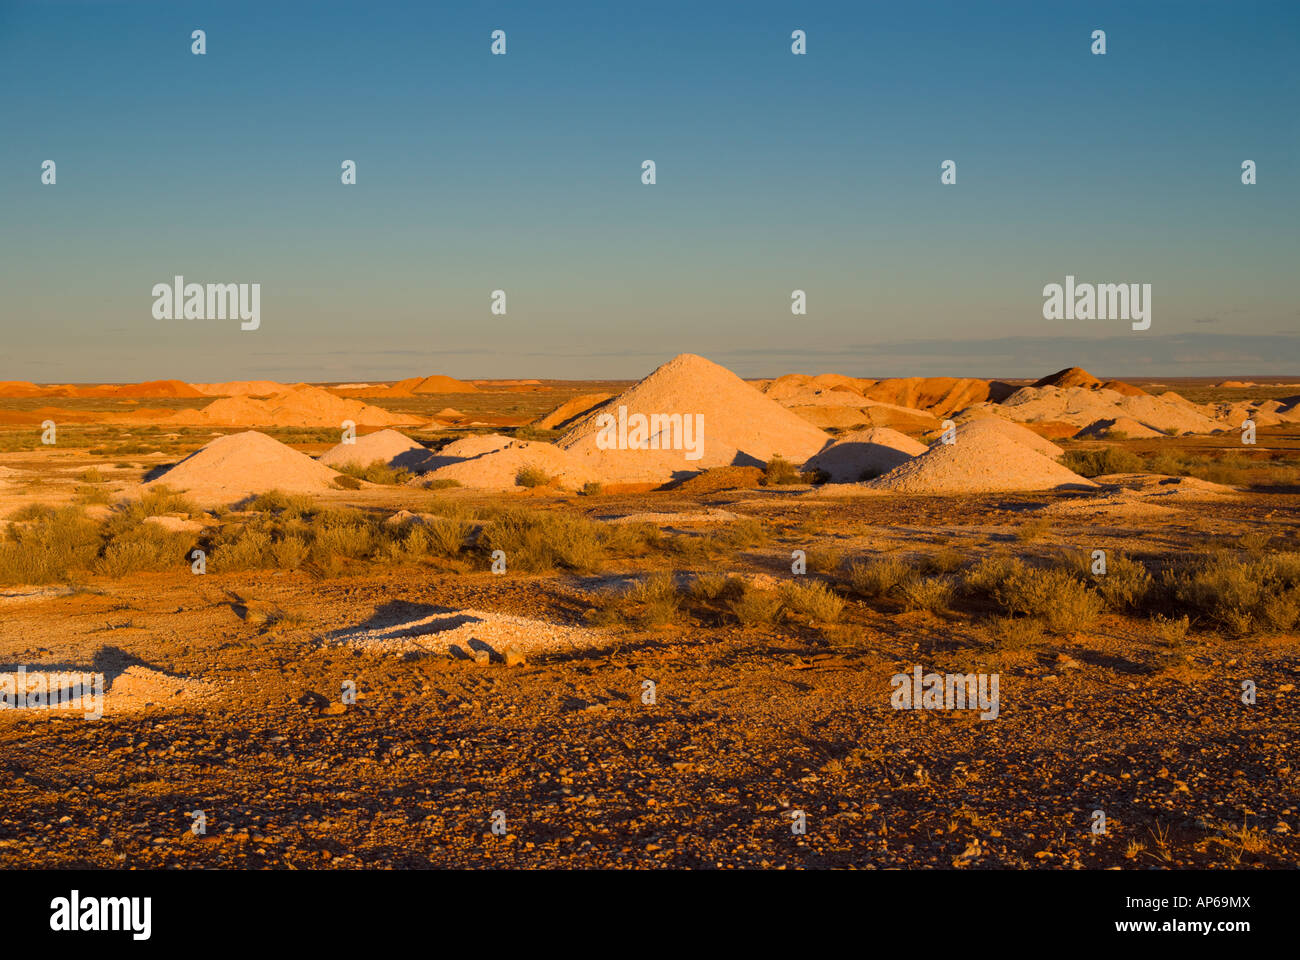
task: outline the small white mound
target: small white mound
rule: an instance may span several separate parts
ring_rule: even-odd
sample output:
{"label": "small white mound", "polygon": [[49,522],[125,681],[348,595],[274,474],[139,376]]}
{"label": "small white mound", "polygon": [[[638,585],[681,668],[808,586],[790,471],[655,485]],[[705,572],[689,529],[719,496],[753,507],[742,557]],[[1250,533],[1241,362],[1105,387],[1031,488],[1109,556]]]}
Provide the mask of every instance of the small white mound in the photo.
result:
{"label": "small white mound", "polygon": [[957,426],[958,443],[965,439],[973,441],[980,437],[993,433],[1014,441],[1048,458],[1057,458],[1065,453],[1062,448],[1027,428],[997,416],[974,416]]}
{"label": "small white mound", "polygon": [[923,453],[882,476],[865,484],[865,488],[871,491],[925,494],[952,494],[1042,490],[1095,487],[1092,481],[1076,474],[1018,440],[1008,438],[995,428],[973,431],[958,428],[956,443],[947,444],[937,440]]}
{"label": "small white mound", "polygon": [[494,660],[501,659],[507,648],[514,646],[525,654],[561,651],[600,646],[610,642],[603,635],[587,629],[505,614],[470,609],[454,610],[447,609],[414,619],[397,620],[335,633],[329,638],[332,644],[350,646],[374,654],[416,654],[449,656],[459,659],[472,659],[477,651],[486,650]]}
{"label": "small white mound", "polygon": [[884,427],[877,427],[845,434],[805,463],[804,470],[820,470],[829,475],[830,482],[839,483],[860,481],[867,473],[874,476],[884,474],[927,450],[926,445],[897,431]]}
{"label": "small white mound", "polygon": [[550,444],[536,441],[512,441],[504,447],[467,459],[436,467],[422,478],[422,482],[452,480],[466,488],[505,491],[518,489],[517,478],[521,471],[527,468],[538,470],[560,487],[574,489],[599,480],[598,476],[580,460],[568,452]]}
{"label": "small white mound", "polygon": [[235,498],[262,493],[274,489],[295,493],[319,492],[338,489],[333,481],[340,475],[330,468],[260,432],[248,431],[217,438],[143,486],[165,485],[201,499]]}
{"label": "small white mound", "polygon": [[436,455],[440,458],[469,459],[487,453],[503,449],[513,441],[511,437],[497,433],[479,435],[471,435],[452,442],[443,447]]}
{"label": "small white mound", "polygon": [[379,461],[391,467],[419,471],[433,455],[428,449],[395,430],[386,429],[355,438],[355,443],[340,443],[321,456],[318,462],[337,468],[350,463],[363,467]]}

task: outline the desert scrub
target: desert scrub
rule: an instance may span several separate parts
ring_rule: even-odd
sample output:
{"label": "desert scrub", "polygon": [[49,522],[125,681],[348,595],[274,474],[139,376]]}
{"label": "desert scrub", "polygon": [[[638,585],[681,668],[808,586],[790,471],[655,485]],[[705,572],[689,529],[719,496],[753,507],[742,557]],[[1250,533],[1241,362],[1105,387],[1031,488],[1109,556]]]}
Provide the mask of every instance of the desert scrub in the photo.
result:
{"label": "desert scrub", "polygon": [[814,572],[830,575],[837,574],[843,565],[846,554],[843,548],[835,544],[818,544],[807,548],[805,556],[807,569]]}
{"label": "desert scrub", "polygon": [[545,572],[557,566],[577,572],[591,572],[600,568],[605,556],[603,525],[582,517],[512,508],[500,511],[484,525],[479,544],[489,555],[499,549],[505,553],[508,568],[534,572]]}
{"label": "desert scrub", "polygon": [[905,610],[925,610],[937,613],[948,609],[955,594],[954,582],[949,578],[940,576],[934,577],[913,577],[902,580],[896,590],[897,596]]}
{"label": "desert scrub", "polygon": [[22,509],[10,518],[14,522],[0,542],[0,582],[8,584],[43,584],[66,580],[73,570],[86,568],[98,555],[101,542],[96,525],[86,517],[79,507],[52,508],[47,506],[34,505]]}
{"label": "desert scrub", "polygon": [[523,465],[517,472],[515,478],[516,485],[527,488],[535,488],[549,485],[553,482],[553,478],[537,465]]}
{"label": "desert scrub", "polygon": [[1108,557],[1105,574],[1092,575],[1092,582],[1096,591],[1108,608],[1116,612],[1123,612],[1142,607],[1152,587],[1153,578],[1143,564],[1120,554],[1113,554]]}
{"label": "desert scrub", "polygon": [[1045,518],[1039,517],[1027,521],[1016,528],[1014,535],[1016,540],[1020,542],[1031,542],[1041,539],[1049,534],[1051,530],[1051,522]]}
{"label": "desert scrub", "polygon": [[1008,615],[1039,619],[1053,632],[1066,635],[1088,629],[1095,624],[1102,611],[1102,600],[1070,572],[1062,568],[1038,569],[1013,558],[988,558],[975,566],[963,579],[962,588],[966,595],[987,598]]}
{"label": "desert scrub", "polygon": [[875,599],[889,596],[902,582],[915,577],[915,573],[910,566],[898,557],[886,556],[853,563],[849,569],[849,582],[854,592],[868,599]]}
{"label": "desert scrub", "polygon": [[1065,467],[1085,477],[1094,477],[1108,474],[1135,473],[1144,470],[1143,460],[1132,452],[1119,447],[1103,447],[1090,449],[1074,449],[1067,452],[1060,460]]}
{"label": "desert scrub", "polygon": [[98,468],[92,467],[83,471],[78,475],[78,479],[83,483],[90,484],[97,484],[106,482],[106,478]]}
{"label": "desert scrub", "polygon": [[154,524],[141,524],[106,543],[101,555],[92,566],[96,573],[115,578],[139,571],[156,571],[170,569],[183,569],[187,562],[186,555],[195,546],[191,535],[168,531]]}
{"label": "desert scrub", "polygon": [[584,496],[597,496],[601,495],[603,488],[601,483],[593,481],[589,481],[584,484],[582,488],[578,491],[579,495]]}
{"label": "desert scrub", "polygon": [[1176,618],[1171,618],[1158,614],[1154,614],[1150,621],[1153,633],[1160,641],[1172,647],[1176,647],[1185,641],[1190,627],[1190,618],[1186,615]]}
{"label": "desert scrub", "polygon": [[742,627],[769,625],[776,622],[782,610],[782,598],[777,592],[762,589],[746,584],[740,596],[728,602],[727,607]]}
{"label": "desert scrub", "polygon": [[744,593],[745,583],[741,578],[722,574],[699,574],[688,587],[688,593],[691,598],[701,601],[728,600],[738,598]]}
{"label": "desert scrub", "polygon": [[1300,554],[1284,553],[1241,560],[1225,553],[1199,558],[1183,568],[1164,571],[1160,584],[1167,600],[1201,614],[1212,624],[1231,634],[1241,636],[1265,630],[1290,630],[1300,618]]}
{"label": "desert scrub", "polygon": [[779,456],[774,456],[768,462],[765,467],[762,484],[767,486],[800,484],[806,482],[795,465]]}
{"label": "desert scrub", "polygon": [[364,466],[353,462],[346,463],[336,468],[338,473],[371,483],[387,485],[398,485],[405,484],[412,476],[410,471],[400,467],[395,467],[382,460],[376,460]]}
{"label": "desert scrub", "polygon": [[763,543],[767,538],[768,531],[766,527],[760,520],[750,517],[745,517],[731,523],[715,533],[712,538],[715,542],[725,547],[735,549],[751,547]]}
{"label": "desert scrub", "polygon": [[781,600],[786,612],[815,623],[833,623],[839,621],[844,609],[845,601],[828,588],[826,584],[820,581],[785,584],[781,592]]}
{"label": "desert scrub", "polygon": [[587,613],[587,620],[597,626],[609,626],[632,624],[648,628],[668,626],[678,618],[680,611],[679,593],[674,576],[670,572],[659,571],[635,582],[625,590],[609,592],[600,596],[595,607]]}

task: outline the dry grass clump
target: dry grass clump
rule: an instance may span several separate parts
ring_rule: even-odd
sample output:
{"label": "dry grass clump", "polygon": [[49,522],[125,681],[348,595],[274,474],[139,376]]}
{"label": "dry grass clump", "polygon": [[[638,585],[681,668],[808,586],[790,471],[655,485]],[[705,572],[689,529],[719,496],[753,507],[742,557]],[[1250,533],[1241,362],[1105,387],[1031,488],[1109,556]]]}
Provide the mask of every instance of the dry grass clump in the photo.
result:
{"label": "dry grass clump", "polygon": [[1153,577],[1142,563],[1119,554],[1113,554],[1107,558],[1106,573],[1094,575],[1092,581],[1095,589],[1108,608],[1117,612],[1123,612],[1139,608],[1144,604],[1153,585]]}
{"label": "dry grass clump", "polygon": [[519,486],[530,488],[548,486],[553,482],[553,478],[542,469],[534,465],[524,465],[516,472],[515,483]]}
{"label": "dry grass clump", "polygon": [[98,555],[100,543],[96,524],[89,520],[79,507],[54,508],[41,505],[32,505],[16,512],[10,519],[14,522],[0,542],[0,584],[44,584],[66,580],[72,570],[87,567]]}
{"label": "dry grass clump", "polygon": [[1101,447],[1086,449],[1075,449],[1067,451],[1059,462],[1069,469],[1085,477],[1095,477],[1100,475],[1141,472],[1144,468],[1143,460],[1132,452],[1120,447]]}
{"label": "dry grass clump", "polygon": [[913,576],[900,581],[896,593],[904,609],[908,611],[925,610],[937,613],[947,610],[950,606],[956,592],[954,583],[950,578],[941,576],[931,577],[921,577]]}
{"label": "dry grass clump", "polygon": [[1040,620],[1053,632],[1065,635],[1086,630],[1096,623],[1102,611],[1102,600],[1070,572],[1061,568],[1045,569],[1032,567],[1017,558],[995,557],[983,560],[970,570],[963,579],[961,589],[966,596],[989,600],[1004,613],[1014,617],[1028,617]]}
{"label": "dry grass clump", "polygon": [[413,476],[410,471],[401,467],[395,467],[382,460],[376,460],[366,465],[353,462],[349,462],[335,468],[340,473],[364,481],[377,484],[392,485],[400,485],[405,483]]}
{"label": "dry grass clump", "polygon": [[92,467],[81,472],[78,476],[78,480],[83,483],[90,484],[97,484],[107,482],[107,479],[98,468]]}
{"label": "dry grass clump", "polygon": [[839,621],[845,606],[845,601],[831,590],[821,581],[790,582],[782,587],[780,598],[786,612],[814,623],[833,623]]}
{"label": "dry grass clump", "polygon": [[680,613],[680,594],[673,573],[658,570],[642,580],[638,580],[625,590],[608,593],[601,596],[596,605],[587,615],[589,622],[599,626],[634,625],[646,628],[657,628],[666,626],[677,620]]}
{"label": "dry grass clump", "polygon": [[807,569],[814,572],[830,575],[837,574],[843,565],[847,552],[841,547],[835,544],[818,544],[810,547],[805,551]]}
{"label": "dry grass clump", "polygon": [[542,572],[558,567],[578,572],[592,572],[600,568],[605,558],[605,533],[603,525],[585,518],[558,513],[513,509],[501,510],[484,526],[480,544],[489,554],[499,549],[505,552],[509,569]]}
{"label": "dry grass clump", "polygon": [[758,588],[746,583],[740,595],[727,602],[727,607],[740,625],[747,627],[769,625],[774,624],[780,616],[783,606],[782,596],[779,592]]}
{"label": "dry grass clump", "polygon": [[1243,636],[1253,632],[1291,630],[1300,620],[1300,553],[1283,553],[1243,559],[1224,554],[1200,557],[1181,569],[1166,570],[1159,583],[1167,601],[1201,614],[1213,625],[1233,635]]}
{"label": "dry grass clump", "polygon": [[888,596],[903,582],[915,577],[915,573],[910,566],[898,557],[886,556],[853,563],[849,569],[849,582],[854,592],[868,599],[879,599]]}
{"label": "dry grass clump", "polygon": [[1160,614],[1154,614],[1150,621],[1153,632],[1162,642],[1172,647],[1176,647],[1185,641],[1190,627],[1190,619],[1187,615],[1177,618],[1170,618]]}
{"label": "dry grass clump", "polygon": [[1014,534],[1016,540],[1020,542],[1030,542],[1041,539],[1051,532],[1051,522],[1046,518],[1038,517],[1025,522],[1017,527]]}
{"label": "dry grass clump", "polygon": [[744,593],[745,583],[741,578],[722,574],[700,574],[692,581],[688,588],[688,594],[693,599],[701,601],[729,600],[739,598]]}

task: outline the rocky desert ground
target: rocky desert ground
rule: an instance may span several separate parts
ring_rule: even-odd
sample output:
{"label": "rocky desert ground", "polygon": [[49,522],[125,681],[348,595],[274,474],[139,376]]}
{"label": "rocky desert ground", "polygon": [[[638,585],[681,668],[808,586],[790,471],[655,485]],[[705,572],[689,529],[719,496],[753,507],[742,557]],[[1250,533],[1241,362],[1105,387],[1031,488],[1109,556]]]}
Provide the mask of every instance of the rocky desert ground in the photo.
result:
{"label": "rocky desert ground", "polygon": [[[267,867],[1120,868],[1294,867],[1300,852],[1300,775],[1295,692],[1300,614],[1300,385],[1287,378],[1116,382],[1070,367],[1035,382],[946,378],[873,380],[828,373],[746,381],[702,357],[680,355],[636,382],[466,381],[441,373],[381,384],[153,383],[118,385],[0,384],[0,765],[0,865],[8,867]],[[933,674],[997,683],[995,708],[897,701]],[[70,673],[102,678],[102,717],[54,707],[51,691]]]}

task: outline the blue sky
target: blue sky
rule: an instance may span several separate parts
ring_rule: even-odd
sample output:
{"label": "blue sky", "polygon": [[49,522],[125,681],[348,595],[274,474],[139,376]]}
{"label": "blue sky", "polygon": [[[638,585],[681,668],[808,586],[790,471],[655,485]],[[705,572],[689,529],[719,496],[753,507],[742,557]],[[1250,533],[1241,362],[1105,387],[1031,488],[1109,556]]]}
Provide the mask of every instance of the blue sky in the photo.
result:
{"label": "blue sky", "polygon": [[[0,378],[57,382],[175,378],[381,379],[444,371],[462,376],[637,377],[678,352],[699,352],[747,375],[830,370],[859,375],[1039,375],[1075,363],[1105,375],[1300,374],[1298,142],[1300,3],[576,3],[382,4],[0,3]],[[1138,334],[1124,321],[1044,321],[1041,288],[1069,274],[1083,281],[1152,283],[1153,327]],[[178,273],[195,282],[260,282],[263,324],[253,333],[221,320],[154,320],[150,289]],[[808,291],[809,316],[790,315],[792,289]],[[490,315],[490,291],[507,290],[508,316]],[[507,31],[508,55],[489,55],[491,30]],[[1241,160],[1257,161],[1259,184],[1240,184]],[[1091,30],[1107,31],[1107,55],[1089,54]],[[358,185],[339,184],[342,160],[357,161]],[[790,54],[792,29],[807,31],[808,55]],[[940,163],[957,161],[957,185],[940,185]],[[189,53],[194,28],[207,31],[207,55]],[[39,183],[43,160],[57,162],[58,185]],[[657,184],[640,184],[642,160],[657,162]]]}

